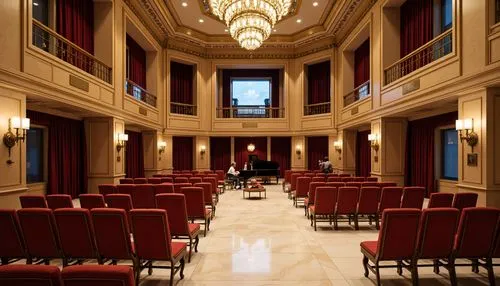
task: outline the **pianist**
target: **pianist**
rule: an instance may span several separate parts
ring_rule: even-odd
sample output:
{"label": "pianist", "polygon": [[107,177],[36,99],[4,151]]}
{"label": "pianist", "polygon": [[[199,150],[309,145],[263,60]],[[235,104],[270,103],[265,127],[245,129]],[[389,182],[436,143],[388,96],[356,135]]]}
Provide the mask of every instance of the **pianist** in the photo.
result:
{"label": "pianist", "polygon": [[240,188],[239,172],[235,170],[236,164],[236,162],[232,162],[227,174],[228,179],[232,180],[233,184],[237,190],[238,189]]}

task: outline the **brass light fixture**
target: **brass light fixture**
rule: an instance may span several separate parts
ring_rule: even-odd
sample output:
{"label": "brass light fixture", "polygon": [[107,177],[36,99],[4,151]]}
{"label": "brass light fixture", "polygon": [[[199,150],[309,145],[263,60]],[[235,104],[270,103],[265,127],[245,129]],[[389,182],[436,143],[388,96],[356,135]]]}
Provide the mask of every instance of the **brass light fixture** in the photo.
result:
{"label": "brass light fixture", "polygon": [[301,159],[302,147],[301,145],[296,145],[295,150],[295,152],[298,157],[298,159]]}
{"label": "brass light fixture", "polygon": [[[16,116],[9,119],[9,126],[8,131],[4,134],[3,139],[3,143],[8,149],[9,155],[9,159],[7,160],[7,164],[12,164],[15,162],[10,159],[11,155],[11,150],[19,141],[24,142],[26,137],[26,130],[30,129],[30,118],[21,118]],[[15,135],[12,131],[12,128],[15,129]],[[19,131],[22,130],[22,132]]]}
{"label": "brass light fixture", "polygon": [[121,158],[119,154],[121,150],[125,147],[125,145],[128,140],[128,134],[120,133],[118,133],[117,136],[117,142],[116,149],[118,153],[117,161],[120,162],[121,160]]}
{"label": "brass light fixture", "polygon": [[341,160],[342,146],[342,141],[338,140],[337,141],[333,141],[335,142],[333,143],[335,151],[338,152],[339,158],[339,160]]}
{"label": "brass light fixture", "polygon": [[255,146],[253,143],[251,143],[247,145],[247,151],[250,152],[254,152],[256,147]]}
{"label": "brass light fixture", "polygon": [[[471,118],[466,118],[462,120],[456,120],[456,130],[459,131],[459,137],[461,142],[466,141],[469,146],[473,149],[476,144],[477,146],[478,140],[478,136],[473,130],[473,119]],[[465,129],[465,135],[463,135],[462,131],[464,131]]]}
{"label": "brass light fixture", "polygon": [[377,152],[379,150],[378,135],[379,134],[369,134],[368,137],[368,139],[371,143],[371,148],[375,150]]}
{"label": "brass light fixture", "polygon": [[161,161],[161,157],[162,153],[164,153],[166,149],[166,142],[162,141],[158,143],[159,161],[160,159]]}
{"label": "brass light fixture", "polygon": [[201,145],[200,148],[200,155],[203,157],[205,155],[206,151],[206,147],[205,145]]}

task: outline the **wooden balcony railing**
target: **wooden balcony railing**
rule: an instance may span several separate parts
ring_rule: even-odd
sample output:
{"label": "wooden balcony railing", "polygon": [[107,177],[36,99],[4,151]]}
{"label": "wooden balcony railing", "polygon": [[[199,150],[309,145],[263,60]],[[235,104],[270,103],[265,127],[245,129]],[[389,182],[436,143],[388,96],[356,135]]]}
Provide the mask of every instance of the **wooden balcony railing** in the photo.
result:
{"label": "wooden balcony railing", "polygon": [[157,105],[157,97],[144,89],[137,84],[132,81],[127,79],[125,83],[125,89],[127,94],[133,97],[138,100],[143,102],[151,106],[156,107]]}
{"label": "wooden balcony railing", "polygon": [[369,80],[355,88],[353,91],[348,94],[344,96],[344,107],[345,107],[353,103],[370,95],[370,82]]}
{"label": "wooden balcony railing", "polygon": [[384,70],[385,80],[385,84],[389,84],[439,59],[452,52],[452,29],[449,29],[427,43],[401,59]]}
{"label": "wooden balcony railing", "polygon": [[324,103],[320,103],[307,105],[304,106],[304,114],[305,116],[310,115],[322,114],[326,113],[330,113],[331,106],[330,102],[322,102]]}
{"label": "wooden balcony railing", "polygon": [[172,113],[186,115],[197,115],[197,105],[179,103],[171,102],[170,105],[170,112]]}
{"label": "wooden balcony railing", "polygon": [[33,25],[32,38],[32,44],[37,47],[74,66],[108,83],[112,84],[112,68],[97,59],[92,55],[78,46],[57,33],[37,20],[33,19],[32,21]]}
{"label": "wooden balcony railing", "polygon": [[283,118],[285,109],[278,107],[271,107],[262,105],[264,106],[237,106],[229,107],[217,108],[217,118]]}

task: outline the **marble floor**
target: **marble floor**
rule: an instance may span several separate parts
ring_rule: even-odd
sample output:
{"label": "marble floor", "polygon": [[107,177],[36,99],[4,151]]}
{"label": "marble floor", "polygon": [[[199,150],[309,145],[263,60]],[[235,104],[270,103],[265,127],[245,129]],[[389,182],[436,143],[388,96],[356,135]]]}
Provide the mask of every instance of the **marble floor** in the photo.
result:
{"label": "marble floor", "polygon": [[[185,276],[182,281],[176,274],[176,285],[362,285],[376,285],[372,273],[369,278],[364,278],[359,243],[365,240],[375,240],[378,232],[366,223],[361,223],[359,231],[355,231],[345,223],[341,223],[338,232],[325,224],[315,232],[304,215],[303,209],[292,207],[292,203],[278,185],[271,185],[267,187],[267,199],[257,200],[243,199],[241,191],[227,191],[223,194],[217,207],[217,217],[212,221],[211,230],[207,236],[200,239],[199,252],[193,254],[191,263],[187,264],[184,272]],[[488,285],[486,270],[481,269],[479,274],[472,273],[469,267],[459,267],[457,271],[460,285]],[[423,268],[418,270],[420,275],[420,285],[449,285],[447,271],[442,270],[440,275],[434,274],[431,268]],[[155,269],[150,277],[145,269],[141,276],[141,286],[165,285],[169,277],[169,270]],[[409,272],[405,271],[403,276],[398,276],[395,269],[382,269],[381,274],[383,285],[411,285]],[[500,274],[500,268],[496,268],[496,273]]]}

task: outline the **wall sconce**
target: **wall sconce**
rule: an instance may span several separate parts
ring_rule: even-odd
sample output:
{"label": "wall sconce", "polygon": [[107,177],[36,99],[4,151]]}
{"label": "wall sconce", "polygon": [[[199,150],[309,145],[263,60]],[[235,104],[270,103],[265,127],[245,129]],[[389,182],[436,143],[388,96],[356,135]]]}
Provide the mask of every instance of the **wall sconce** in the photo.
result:
{"label": "wall sconce", "polygon": [[[30,126],[30,118],[21,118],[16,116],[9,119],[9,126],[8,131],[4,134],[3,139],[3,143],[8,149],[9,154],[9,158],[6,163],[10,165],[14,163],[10,158],[11,154],[11,150],[19,141],[24,142],[26,137],[26,130],[29,130]],[[15,130],[15,135],[12,131],[13,127]],[[20,134],[20,128],[23,131]]]}
{"label": "wall sconce", "polygon": [[[469,146],[473,149],[473,148],[478,142],[478,136],[473,130],[473,119],[471,118],[466,118],[462,120],[456,120],[456,130],[459,131],[459,137],[461,142],[466,141]],[[463,130],[465,130],[465,137],[462,133]]]}
{"label": "wall sconce", "polygon": [[162,153],[164,153],[166,149],[166,142],[162,141],[158,143],[159,161],[160,159],[161,161],[161,157]]}
{"label": "wall sconce", "polygon": [[301,145],[296,145],[295,152],[298,157],[298,159],[301,159],[302,147]]}
{"label": "wall sconce", "polygon": [[128,140],[128,134],[120,133],[118,133],[117,136],[117,142],[116,149],[118,153],[117,161],[120,162],[121,160],[121,156],[120,158],[119,154],[122,148],[124,148],[126,143]]}
{"label": "wall sconce", "polygon": [[369,134],[368,137],[368,139],[371,143],[371,148],[375,150],[377,152],[379,150],[378,135],[379,134]]}
{"label": "wall sconce", "polygon": [[247,145],[247,151],[249,152],[253,152],[255,149],[256,148],[254,144],[252,143],[251,143]]}
{"label": "wall sconce", "polygon": [[342,141],[338,140],[337,141],[333,141],[335,142],[333,143],[335,151],[338,152],[339,156],[339,160],[341,159],[340,154],[341,156],[342,148]]}
{"label": "wall sconce", "polygon": [[201,145],[200,148],[200,155],[203,156],[205,155],[206,151],[206,147],[205,145]]}

